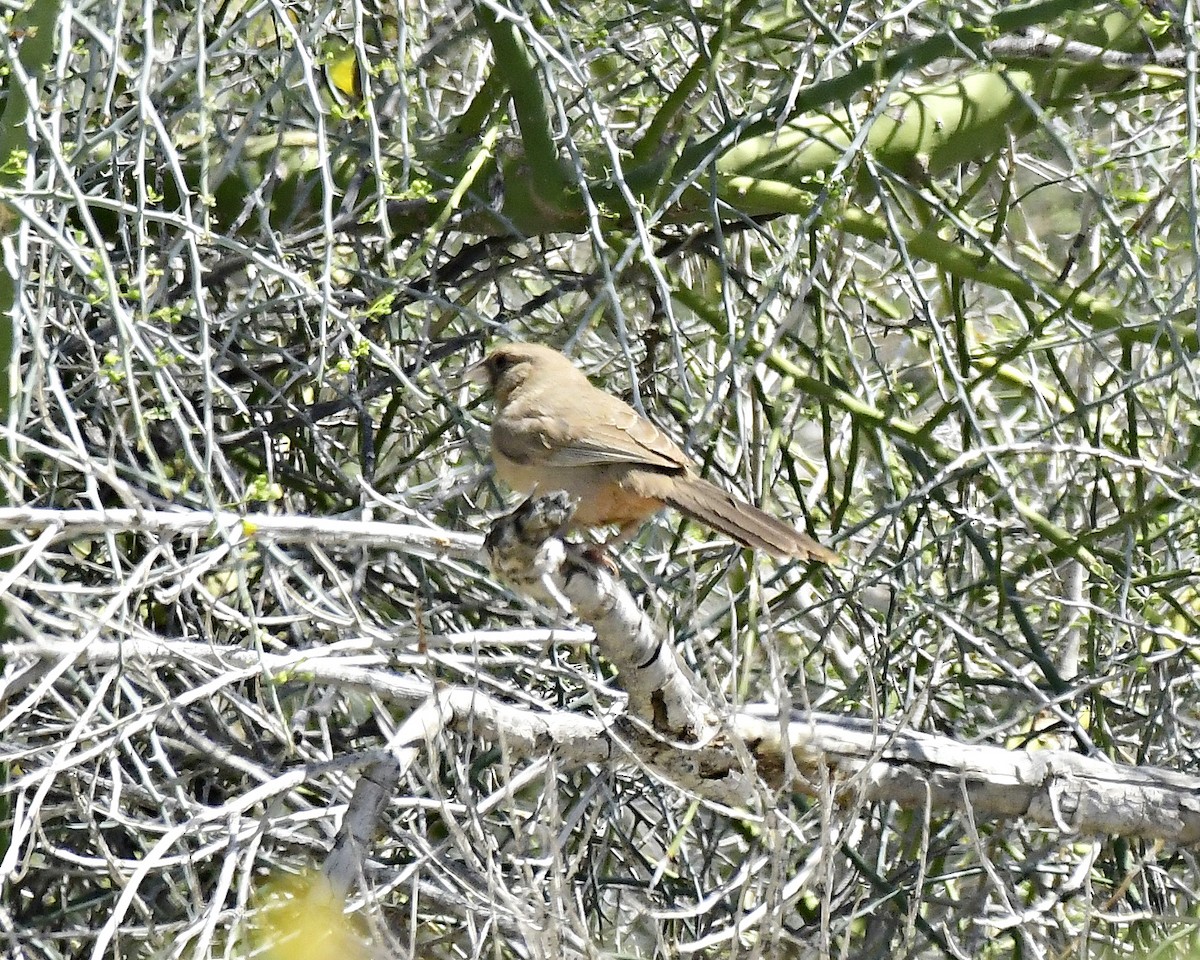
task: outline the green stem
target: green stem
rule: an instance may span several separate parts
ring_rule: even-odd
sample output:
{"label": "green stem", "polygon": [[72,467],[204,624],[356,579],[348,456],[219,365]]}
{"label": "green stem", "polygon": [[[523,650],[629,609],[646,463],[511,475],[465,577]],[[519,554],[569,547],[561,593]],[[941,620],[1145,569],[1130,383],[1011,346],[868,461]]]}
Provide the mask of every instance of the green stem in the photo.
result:
{"label": "green stem", "polygon": [[[19,208],[9,199],[25,191],[29,156],[33,148],[27,129],[31,105],[26,88],[10,66],[6,87],[7,97],[0,119],[0,237],[9,254],[16,255],[12,248],[21,224]],[[26,9],[15,17],[9,31],[10,36],[24,35],[17,61],[25,74],[29,77],[35,89],[39,89],[46,66],[52,58],[60,0],[34,0]],[[14,384],[12,378],[16,340],[16,277],[0,266],[0,422],[7,422],[12,405]],[[11,441],[7,448],[9,460],[17,457]],[[0,535],[0,545],[7,545],[12,540],[6,535]],[[0,567],[7,568],[9,562],[0,562]],[[0,627],[0,640],[5,635]]]}
{"label": "green stem", "polygon": [[633,150],[632,165],[637,166],[647,162],[661,150],[664,141],[675,120],[705,76],[713,76],[719,63],[725,43],[735,28],[740,27],[746,16],[756,4],[757,0],[742,0],[722,21],[710,40],[703,55],[699,56],[667,98],[648,126],[645,134]]}
{"label": "green stem", "polygon": [[[975,281],[1009,293],[1021,302],[1054,302],[1058,308],[1095,330],[1114,333],[1120,343],[1160,343],[1168,338],[1164,322],[1131,325],[1128,315],[1118,307],[1077,287],[1073,287],[1045,278],[1035,281],[996,261],[990,253],[969,250],[947,241],[934,230],[903,231],[900,238],[895,238],[883,218],[872,216],[857,208],[847,208],[841,212],[839,223],[849,233],[883,244],[901,239],[911,256],[926,260],[958,278]],[[1196,352],[1198,342],[1196,330],[1190,326],[1176,325],[1173,332],[1184,352]]]}
{"label": "green stem", "polygon": [[[30,168],[28,158],[33,149],[27,128],[31,104],[25,87],[15,75],[10,64],[6,86],[7,98],[0,116],[0,256],[4,260],[0,265],[0,422],[8,423],[13,403],[13,368],[16,362],[16,277],[7,272],[7,264],[15,261],[15,244],[21,221],[20,214],[9,198],[26,190],[26,173]],[[27,8],[14,16],[9,28],[9,38],[24,35],[17,61],[36,89],[40,89],[42,76],[53,55],[60,0],[34,0]],[[12,534],[0,531],[0,570],[10,570],[12,563]],[[6,642],[10,634],[6,605],[0,599],[0,646]],[[0,824],[11,823],[9,794],[0,790]],[[0,826],[0,849],[6,849],[11,839],[9,828]],[[4,448],[8,460],[15,463],[19,455],[11,440]],[[0,782],[7,781],[10,770],[6,764],[0,771]],[[0,505],[7,500],[0,489]],[[5,663],[0,653],[0,667]]]}
{"label": "green stem", "polygon": [[479,4],[476,8],[477,19],[486,32],[492,45],[495,58],[494,70],[499,73],[502,84],[509,91],[520,130],[525,164],[534,194],[544,203],[553,208],[559,207],[567,187],[554,138],[550,111],[535,60],[530,54],[515,23],[498,19],[487,5]]}
{"label": "green stem", "polygon": [[[799,389],[845,411],[863,427],[877,429],[898,439],[930,456],[937,465],[945,467],[957,459],[957,453],[936,440],[925,430],[901,418],[888,414],[829,384],[806,374],[780,351],[773,351],[764,359],[768,366],[780,373],[792,377]],[[979,480],[982,489],[990,496],[1003,494],[1021,517],[1031,528],[1069,556],[1084,564],[1095,576],[1107,576],[1103,563],[1081,541],[1079,536],[1052,522],[1009,491],[1002,490],[992,477],[980,473]],[[753,356],[760,356],[765,349],[755,341],[747,344],[747,352]]]}
{"label": "green stem", "polygon": [[[10,70],[6,102],[0,118],[0,236],[15,238],[20,224],[19,211],[7,200],[10,195],[23,190],[31,145],[26,128],[30,105],[25,87]],[[53,53],[56,26],[59,10],[59,0],[33,0],[29,7],[15,17],[9,31],[10,36],[25,35],[17,58],[26,75],[38,86],[43,72]],[[15,341],[14,320],[16,278],[0,267],[0,421],[6,422],[12,401],[11,365]]]}
{"label": "green stem", "polygon": [[[1133,324],[1122,309],[1077,287],[1072,287],[1044,277],[1036,280],[995,260],[991,253],[967,249],[942,237],[935,229],[915,230],[901,228],[897,237],[884,218],[868,214],[859,208],[847,206],[837,213],[837,225],[846,232],[883,245],[903,243],[910,256],[930,262],[957,279],[973,281],[1009,293],[1018,301],[1034,304],[1052,302],[1055,308],[1097,331],[1113,333],[1120,344],[1140,343],[1173,348],[1177,345],[1186,355],[1200,350],[1200,338],[1194,325],[1176,318],[1165,318],[1158,322]],[[778,181],[736,176],[722,179],[721,196],[751,215],[764,213],[806,215],[811,212],[815,198],[810,191]]]}
{"label": "green stem", "polygon": [[[903,71],[916,71],[942,58],[959,59],[967,52],[982,56],[988,36],[1008,34],[1032,26],[1047,23],[1073,13],[1079,8],[1076,0],[1045,0],[1045,2],[1013,6],[999,11],[987,21],[975,22],[935,35],[879,60],[868,61],[831,79],[814,84],[791,98],[788,113],[779,115],[785,100],[779,98],[760,111],[758,119],[748,122],[734,121],[703,141],[683,152],[678,170],[684,172],[693,170],[724,154],[730,144],[773,133],[792,119],[820,109],[832,103],[853,102],[867,90]],[[1080,28],[1092,35],[1089,39],[1102,42],[1122,33],[1119,24],[1104,24],[1101,28],[1084,22]],[[1105,37],[1094,36],[1103,29]]]}

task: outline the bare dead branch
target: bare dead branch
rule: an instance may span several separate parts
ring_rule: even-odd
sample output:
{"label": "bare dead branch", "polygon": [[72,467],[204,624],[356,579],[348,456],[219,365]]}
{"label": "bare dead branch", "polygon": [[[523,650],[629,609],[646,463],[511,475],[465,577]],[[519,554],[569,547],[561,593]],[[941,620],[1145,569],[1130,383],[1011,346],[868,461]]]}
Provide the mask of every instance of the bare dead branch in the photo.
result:
{"label": "bare dead branch", "polygon": [[[687,787],[725,802],[750,795],[744,783],[732,790],[729,778],[741,770],[739,746],[754,758],[756,775],[774,790],[796,790],[815,795],[828,783],[838,795],[895,803],[917,809],[961,810],[981,818],[1024,817],[1039,825],[1071,834],[1111,834],[1159,839],[1175,845],[1200,844],[1200,779],[1154,768],[1121,765],[1060,750],[1010,750],[906,731],[884,721],[798,713],[785,720],[741,711],[722,723],[638,604],[603,562],[590,558],[588,549],[565,543],[562,536],[570,518],[569,500],[559,496],[530,500],[494,525],[485,542],[495,570],[526,595],[543,602],[568,603],[573,614],[595,629],[598,648],[619,670],[622,685],[630,691],[630,716],[664,739],[653,745],[653,762],[679,778],[683,769]],[[700,766],[686,752],[701,741],[706,757]],[[790,779],[790,760],[808,781]]]}

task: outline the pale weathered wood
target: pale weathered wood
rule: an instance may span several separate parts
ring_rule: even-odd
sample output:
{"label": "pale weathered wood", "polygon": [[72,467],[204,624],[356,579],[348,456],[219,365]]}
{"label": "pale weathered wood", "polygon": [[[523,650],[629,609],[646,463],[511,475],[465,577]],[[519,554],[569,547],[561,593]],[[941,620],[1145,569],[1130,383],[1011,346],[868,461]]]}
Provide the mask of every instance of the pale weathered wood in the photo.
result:
{"label": "pale weathered wood", "polygon": [[[909,808],[966,811],[978,818],[1022,817],[1038,825],[1071,834],[1115,834],[1159,839],[1184,846],[1200,842],[1200,779],[1157,768],[1122,765],[1061,750],[1011,750],[903,730],[869,719],[796,712],[785,723],[754,708],[721,719],[622,583],[596,551],[565,544],[560,538],[570,507],[561,497],[529,502],[494,526],[485,543],[495,571],[531,598],[567,608],[595,630],[598,649],[616,667],[629,697],[628,722],[613,728],[639,756],[681,786],[723,803],[755,803],[762,794],[753,781],[785,795],[833,789],[838,800],[890,801]],[[790,750],[793,765],[786,764],[785,749]]]}

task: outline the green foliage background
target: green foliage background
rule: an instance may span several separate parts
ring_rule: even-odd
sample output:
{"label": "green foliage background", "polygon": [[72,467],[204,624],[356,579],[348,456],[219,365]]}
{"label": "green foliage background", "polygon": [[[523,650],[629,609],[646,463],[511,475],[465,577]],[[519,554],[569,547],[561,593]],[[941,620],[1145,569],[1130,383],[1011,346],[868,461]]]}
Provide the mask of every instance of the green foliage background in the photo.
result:
{"label": "green foliage background", "polygon": [[[456,378],[495,339],[536,339],[559,347],[685,442],[709,475],[811,530],[846,557],[839,568],[803,570],[736,553],[672,516],[646,528],[620,562],[718,704],[760,702],[882,718],[971,741],[1070,750],[1196,772],[1197,110],[1185,10],[1132,4],[567,4],[163,3],[140,7],[35,0],[5,17],[2,211],[9,332],[17,344],[3,493],[10,503],[58,509],[133,507],[372,517],[482,531],[509,500],[485,475],[487,409]],[[536,709],[605,710],[619,694],[585,645],[554,642],[561,619],[512,599],[477,562],[315,543],[286,548],[108,530],[71,539],[18,532],[5,582],[11,625],[0,732],[10,844],[0,865],[0,928],[18,956],[221,955],[240,950],[259,878],[321,862],[354,777],[316,773],[301,787],[254,793],[294,763],[322,761],[374,745],[412,705],[193,659],[101,658],[99,643],[155,640],[281,651],[337,645],[421,682],[470,685]],[[891,806],[764,797],[766,812],[711,810],[641,768],[569,770],[458,734],[441,738],[392,804],[356,908],[387,955],[1056,956],[1187,950],[1195,927],[1197,875],[1191,852]],[[53,56],[17,58],[51,29]]]}

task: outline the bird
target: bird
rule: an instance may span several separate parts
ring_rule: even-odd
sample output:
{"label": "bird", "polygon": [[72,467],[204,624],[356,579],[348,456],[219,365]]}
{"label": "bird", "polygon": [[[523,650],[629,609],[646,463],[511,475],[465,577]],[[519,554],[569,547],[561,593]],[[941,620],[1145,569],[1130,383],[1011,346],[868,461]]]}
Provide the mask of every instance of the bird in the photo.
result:
{"label": "bird", "polygon": [[492,394],[495,410],[490,432],[491,454],[497,477],[514,490],[526,495],[563,491],[577,501],[572,526],[578,528],[618,527],[618,532],[607,544],[627,541],[651,516],[667,506],[743,545],[782,558],[834,563],[838,555],[812,538],[702,478],[692,460],[669,436],[623,401],[596,387],[566,355],[541,344],[513,342],[497,346],[464,374],[468,379],[485,384]]}

